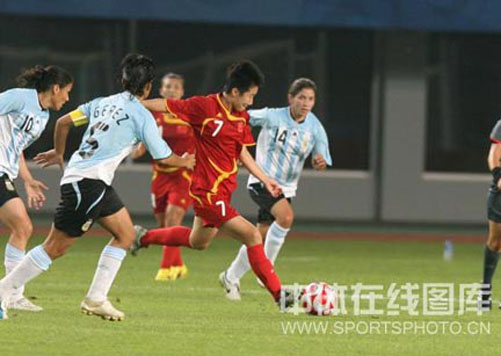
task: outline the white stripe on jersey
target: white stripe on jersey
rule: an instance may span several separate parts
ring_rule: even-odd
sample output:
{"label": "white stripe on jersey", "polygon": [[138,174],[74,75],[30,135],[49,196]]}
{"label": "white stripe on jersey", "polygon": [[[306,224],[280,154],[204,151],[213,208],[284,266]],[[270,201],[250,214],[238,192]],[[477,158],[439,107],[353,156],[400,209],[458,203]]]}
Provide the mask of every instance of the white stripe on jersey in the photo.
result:
{"label": "white stripe on jersey", "polygon": [[[284,108],[256,110],[253,116],[251,111],[251,124],[255,118],[255,124],[262,127],[257,141],[256,156],[256,162],[268,176],[279,183],[286,197],[291,197],[295,196],[299,179],[306,159],[317,144],[327,142],[327,138],[319,121],[312,113],[308,114],[305,121],[298,123],[290,116],[290,108]],[[252,174],[249,178],[248,184],[259,182]],[[330,163],[330,157],[329,152],[321,152]]]}

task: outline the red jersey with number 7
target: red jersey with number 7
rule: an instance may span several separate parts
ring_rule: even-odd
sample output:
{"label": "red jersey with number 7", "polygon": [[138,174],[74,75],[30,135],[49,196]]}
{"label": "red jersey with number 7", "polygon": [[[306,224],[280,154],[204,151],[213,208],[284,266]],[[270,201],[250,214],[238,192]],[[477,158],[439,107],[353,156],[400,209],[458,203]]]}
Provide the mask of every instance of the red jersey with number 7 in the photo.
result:
{"label": "red jersey with number 7", "polygon": [[196,163],[192,177],[190,191],[196,198],[202,198],[210,204],[215,203],[210,199],[214,196],[230,198],[237,185],[236,179],[238,168],[237,162],[244,145],[251,145],[255,144],[249,125],[249,116],[246,111],[230,112],[221,101],[221,94],[213,94],[206,96],[196,96],[183,100],[166,99],[166,106],[169,113],[190,123],[195,133],[196,157]]}

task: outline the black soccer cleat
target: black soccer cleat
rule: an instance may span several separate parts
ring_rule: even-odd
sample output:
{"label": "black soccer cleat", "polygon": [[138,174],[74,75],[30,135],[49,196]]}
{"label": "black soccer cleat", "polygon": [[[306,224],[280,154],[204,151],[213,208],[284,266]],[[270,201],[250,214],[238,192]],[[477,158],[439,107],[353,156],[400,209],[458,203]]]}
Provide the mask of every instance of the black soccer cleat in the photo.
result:
{"label": "black soccer cleat", "polygon": [[295,287],[296,288],[286,287],[282,287],[278,298],[277,303],[281,312],[286,312],[292,308],[298,305],[300,299],[304,293],[304,289]]}

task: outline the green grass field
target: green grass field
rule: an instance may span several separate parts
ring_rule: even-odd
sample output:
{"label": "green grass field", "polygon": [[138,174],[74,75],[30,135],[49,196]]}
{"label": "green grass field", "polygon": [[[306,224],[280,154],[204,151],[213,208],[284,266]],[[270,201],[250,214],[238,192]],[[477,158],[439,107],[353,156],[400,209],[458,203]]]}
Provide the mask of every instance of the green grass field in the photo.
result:
{"label": "green grass field", "polygon": [[[101,355],[240,354],[249,355],[278,354],[299,355],[321,353],[347,355],[438,355],[497,354],[501,343],[499,337],[501,311],[496,309],[479,317],[472,312],[464,316],[380,316],[355,316],[348,302],[349,315],[321,317],[280,313],[268,294],[257,285],[253,276],[249,273],[242,281],[242,302],[228,302],[217,282],[218,274],[231,260],[238,248],[237,242],[227,239],[216,240],[207,252],[185,251],[185,260],[189,268],[189,277],[175,282],[160,283],[153,280],[159,262],[161,251],[158,246],[143,250],[139,257],[127,257],[110,293],[110,300],[127,315],[124,322],[109,322],[79,313],[79,303],[85,295],[93,274],[100,252],[107,240],[99,237],[88,237],[80,240],[67,255],[53,264],[51,270],[29,284],[25,295],[36,298],[35,302],[46,309],[40,313],[10,311],[8,320],[0,323],[0,355],[52,355],[73,354]],[[371,284],[442,282],[467,283],[480,281],[482,259],[482,244],[456,244],[453,262],[444,262],[442,258],[442,244],[419,242],[379,242],[291,239],[285,244],[277,264],[277,271],[283,283],[305,283],[316,280],[350,285],[360,282]],[[455,321],[465,324],[474,321],[490,322],[490,334],[474,335],[463,333],[456,335],[450,333],[430,335],[422,334],[342,334],[330,332],[333,322],[408,321]],[[324,333],[284,334],[284,322],[306,322],[327,323],[330,328]],[[41,236],[31,240],[31,247],[41,241]]]}

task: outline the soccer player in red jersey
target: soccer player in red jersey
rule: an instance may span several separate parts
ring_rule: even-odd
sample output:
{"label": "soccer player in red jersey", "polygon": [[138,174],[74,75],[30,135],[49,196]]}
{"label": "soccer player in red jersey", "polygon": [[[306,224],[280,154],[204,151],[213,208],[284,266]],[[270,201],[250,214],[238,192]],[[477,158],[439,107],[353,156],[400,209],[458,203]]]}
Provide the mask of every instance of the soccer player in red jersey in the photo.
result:
{"label": "soccer player in red jersey", "polygon": [[153,244],[172,246],[182,246],[202,250],[207,248],[214,237],[220,232],[235,238],[247,246],[249,262],[253,270],[282,308],[287,308],[293,304],[294,298],[292,291],[282,288],[280,281],[264,252],[261,235],[256,227],[240,215],[231,204],[231,196],[237,185],[238,160],[256,177],[260,180],[269,192],[275,196],[281,193],[281,188],[260,169],[248,151],[246,146],[255,144],[248,122],[249,117],[245,109],[253,104],[253,100],[264,80],[263,74],[253,62],[245,60],[236,63],[229,67],[222,92],[205,96],[196,96],[185,100],[159,99],[143,101],[145,107],[153,111],[164,111],[190,123],[194,130],[196,141],[196,163],[192,177],[190,194],[194,200],[195,217],[192,229],[181,226],[170,227],[148,231],[136,226],[137,236],[131,251],[134,256],[140,248]]}
{"label": "soccer player in red jersey", "polygon": [[[191,171],[182,167],[167,166],[153,162],[153,175],[151,189],[151,196],[154,214],[158,227],[164,227],[180,225],[187,211],[192,204],[192,199],[189,195],[189,187],[191,179]],[[152,112],[161,131],[162,136],[176,154],[181,155],[187,152],[191,154],[195,152],[195,141],[193,131],[189,123],[176,117],[169,113],[161,112]],[[183,262],[180,247],[173,247],[163,246],[163,256],[160,267],[154,280],[161,281],[171,281],[187,275],[187,268]],[[162,79],[160,94],[164,99],[181,99],[184,95],[184,79],[180,74],[168,73]],[[131,156],[135,159],[143,155],[146,151],[145,146],[140,144]]]}

